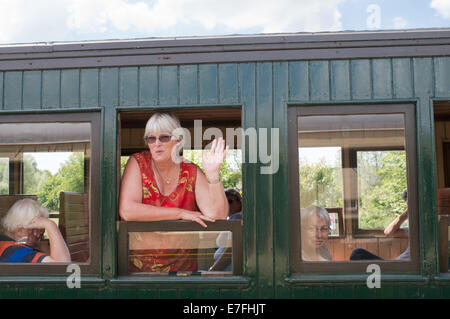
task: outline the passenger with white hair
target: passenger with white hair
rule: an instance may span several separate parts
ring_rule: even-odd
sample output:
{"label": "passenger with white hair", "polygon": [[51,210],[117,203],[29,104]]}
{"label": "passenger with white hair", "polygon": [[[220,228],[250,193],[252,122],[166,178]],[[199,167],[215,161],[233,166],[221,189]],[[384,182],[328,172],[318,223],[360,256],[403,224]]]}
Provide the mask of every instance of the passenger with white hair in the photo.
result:
{"label": "passenger with white hair", "polygon": [[302,260],[307,261],[332,261],[332,256],[326,245],[331,223],[328,212],[324,208],[317,206],[310,206],[301,210],[301,238]]}
{"label": "passenger with white hair", "polygon": [[[31,199],[22,199],[13,204],[1,222],[6,234],[0,234],[0,262],[44,263],[49,262],[70,262],[71,260],[69,251],[63,238],[57,226],[52,220],[48,219],[48,210],[37,202]],[[37,249],[45,231],[47,232],[50,246],[50,255],[46,255]]]}
{"label": "passenger with white hair", "polygon": [[[184,142],[183,135],[183,130],[178,119],[170,113],[156,113],[148,121],[145,128],[144,138],[149,150],[144,151],[131,155],[124,170],[121,185],[119,212],[121,219],[127,221],[146,221],[179,220],[194,221],[206,228],[206,221],[212,222],[218,219],[226,219],[228,214],[228,203],[219,174],[220,167],[226,155],[228,148],[222,138],[213,141],[209,154],[203,153],[203,171],[196,165],[182,158],[179,154]],[[156,253],[154,249],[134,251],[130,250],[130,272],[173,271],[197,271],[196,251],[192,249],[163,249]],[[172,241],[168,243],[148,232],[136,235],[135,246],[143,248],[145,243],[152,243],[153,248],[160,239],[160,247],[179,247]],[[186,240],[181,240],[181,234],[177,239],[182,247],[189,246]]]}

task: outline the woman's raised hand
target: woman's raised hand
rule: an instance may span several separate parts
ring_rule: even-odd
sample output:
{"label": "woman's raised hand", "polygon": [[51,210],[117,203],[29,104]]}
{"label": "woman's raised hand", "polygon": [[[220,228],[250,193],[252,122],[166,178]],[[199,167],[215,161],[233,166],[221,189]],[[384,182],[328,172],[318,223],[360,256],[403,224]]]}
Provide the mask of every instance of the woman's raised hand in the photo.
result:
{"label": "woman's raised hand", "polygon": [[229,146],[225,145],[225,141],[221,136],[218,140],[216,139],[213,140],[211,148],[208,155],[204,150],[202,156],[202,161],[203,167],[205,174],[209,180],[219,178],[219,173],[220,167],[222,163],[226,156]]}

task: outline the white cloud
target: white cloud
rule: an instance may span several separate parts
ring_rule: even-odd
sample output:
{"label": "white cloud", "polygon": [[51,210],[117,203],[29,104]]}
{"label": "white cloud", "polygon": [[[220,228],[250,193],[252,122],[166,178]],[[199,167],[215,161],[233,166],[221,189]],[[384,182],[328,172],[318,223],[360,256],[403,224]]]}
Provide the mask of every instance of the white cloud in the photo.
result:
{"label": "white cloud", "polygon": [[56,1],[48,0],[41,0],[37,1],[29,0],[0,0],[0,43],[12,43],[38,41],[46,41],[57,38],[62,38],[65,34],[66,30],[64,26],[66,18],[65,9],[66,0],[60,0]]}
{"label": "white cloud", "polygon": [[449,19],[450,17],[450,0],[432,0],[430,4],[430,7],[436,10],[439,15],[446,19]]}
{"label": "white cloud", "polygon": [[172,33],[177,28],[176,35],[194,35],[194,31],[190,31],[190,27],[198,31],[201,26],[211,34],[218,30],[233,33],[259,32],[263,33],[292,32],[336,31],[343,29],[338,5],[347,0],[323,0],[319,1],[301,0],[279,0],[275,1],[245,0],[136,0],[132,2],[125,0],[0,0],[0,43],[10,42],[60,41],[67,40],[68,34],[84,39],[99,38],[105,33],[112,34],[116,31],[128,34],[144,34],[150,37],[156,34]]}
{"label": "white cloud", "polygon": [[407,20],[402,17],[396,17],[392,20],[394,29],[405,29],[407,28],[409,24]]}

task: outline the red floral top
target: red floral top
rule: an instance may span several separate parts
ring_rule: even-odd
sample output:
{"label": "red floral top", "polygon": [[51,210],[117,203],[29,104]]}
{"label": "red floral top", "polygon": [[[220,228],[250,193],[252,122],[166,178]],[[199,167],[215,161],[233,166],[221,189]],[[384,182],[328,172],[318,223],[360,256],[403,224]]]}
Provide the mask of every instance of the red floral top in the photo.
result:
{"label": "red floral top", "polygon": [[177,207],[193,211],[198,210],[195,199],[195,185],[197,174],[197,166],[192,163],[181,162],[180,173],[177,187],[172,193],[167,196],[163,195],[159,190],[156,183],[153,169],[151,163],[151,156],[149,151],[145,151],[140,153],[136,153],[132,155],[137,161],[141,171],[143,192],[142,203],[162,207]]}
{"label": "red floral top", "polygon": [[[142,179],[142,203],[162,207],[176,207],[188,210],[195,211],[199,210],[196,203],[195,196],[195,186],[197,174],[197,164],[181,162],[180,167],[180,173],[177,186],[175,190],[167,196],[163,195],[158,188],[153,171],[150,151],[144,151],[132,155],[136,160],[140,168]],[[129,262],[130,272],[158,272],[181,271],[196,271],[198,267],[197,262],[197,249],[176,249],[172,248],[168,249],[161,247],[161,249],[150,249],[130,250],[129,255],[130,259]]]}

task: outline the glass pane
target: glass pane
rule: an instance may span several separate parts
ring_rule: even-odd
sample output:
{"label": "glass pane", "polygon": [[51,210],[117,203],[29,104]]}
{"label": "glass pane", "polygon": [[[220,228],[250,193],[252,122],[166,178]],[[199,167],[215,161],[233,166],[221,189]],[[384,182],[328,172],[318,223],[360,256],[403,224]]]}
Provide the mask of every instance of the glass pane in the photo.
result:
{"label": "glass pane", "polygon": [[342,207],[342,178],[341,155],[341,147],[299,147],[299,168],[300,190],[300,207],[303,208],[313,205],[328,207]]}
{"label": "glass pane", "polygon": [[408,220],[407,203],[402,197],[407,188],[407,161],[405,149],[405,126],[403,114],[355,114],[353,115],[315,115],[298,117],[299,187],[300,191],[301,259],[305,261],[336,261],[369,259],[400,260],[409,260]]}
{"label": "glass pane", "polygon": [[130,273],[151,274],[160,274],[183,273],[207,275],[221,273],[232,274],[232,231],[226,231],[219,232],[215,231],[186,231],[180,232],[172,231],[162,232],[130,232],[128,241],[129,257],[128,270]]}
{"label": "glass pane", "polygon": [[9,158],[0,158],[0,195],[4,195],[9,194]]}
{"label": "glass pane", "polygon": [[121,177],[123,174],[124,170],[129,158],[129,156],[121,156],[120,159]]}
{"label": "glass pane", "polygon": [[[371,229],[378,228],[383,229],[406,210],[407,204],[402,198],[402,194],[407,189],[406,166],[406,155],[404,151],[361,151],[357,153],[357,158],[359,213],[359,228]],[[406,220],[403,226],[408,226]]]}
{"label": "glass pane", "polygon": [[[9,154],[9,171],[12,176],[6,177],[12,190],[0,196],[0,213],[1,217],[8,215],[9,223],[3,223],[0,230],[6,237],[2,237],[4,246],[6,241],[13,249],[16,244],[25,243],[32,247],[31,253],[37,258],[27,257],[17,261],[13,258],[15,262],[44,262],[54,260],[65,262],[88,262],[90,256],[89,231],[90,220],[89,209],[91,133],[91,123],[78,123],[28,123],[0,124],[0,131],[3,135],[0,144],[0,154]],[[27,232],[13,225],[23,224],[30,225],[33,219],[21,213],[26,209],[43,218],[50,220],[54,224],[46,222]],[[50,251],[52,241],[67,248],[66,253],[58,253],[61,249]],[[3,185],[4,176],[4,161],[0,161],[0,189]],[[3,254],[1,262],[12,262],[11,258]],[[8,210],[15,204],[21,202],[17,209]],[[42,236],[36,237],[33,233],[42,232]],[[63,241],[61,241],[57,233],[61,234]],[[42,206],[45,210],[37,210]]]}

